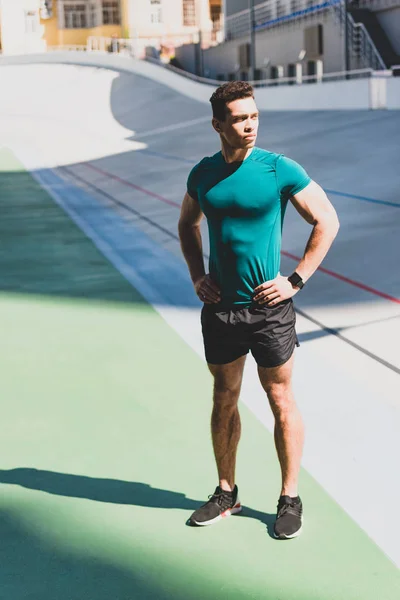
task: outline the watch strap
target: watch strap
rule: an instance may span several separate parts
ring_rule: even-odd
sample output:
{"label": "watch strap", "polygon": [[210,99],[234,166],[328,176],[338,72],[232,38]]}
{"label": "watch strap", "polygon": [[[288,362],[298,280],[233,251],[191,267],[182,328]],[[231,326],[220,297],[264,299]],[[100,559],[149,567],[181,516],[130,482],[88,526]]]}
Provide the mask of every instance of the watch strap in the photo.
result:
{"label": "watch strap", "polygon": [[299,274],[295,271],[293,274],[288,277],[288,280],[292,285],[301,289],[304,287],[304,282]]}

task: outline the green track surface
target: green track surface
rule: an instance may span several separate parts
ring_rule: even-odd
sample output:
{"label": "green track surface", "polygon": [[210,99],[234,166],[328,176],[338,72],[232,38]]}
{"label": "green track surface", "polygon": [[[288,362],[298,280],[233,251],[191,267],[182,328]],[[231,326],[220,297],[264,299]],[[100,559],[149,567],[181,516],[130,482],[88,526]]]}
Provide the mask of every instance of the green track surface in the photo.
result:
{"label": "green track surface", "polygon": [[[1,383],[2,412],[0,442],[2,460],[0,506],[0,600],[100,600],[161,599],[370,600],[397,600],[400,596],[400,571],[304,470],[301,475],[301,488],[305,509],[304,533],[297,540],[277,542],[271,536],[280,477],[272,437],[243,405],[241,409],[243,431],[239,455],[237,478],[245,508],[242,514],[205,529],[185,526],[186,519],[214,488],[216,481],[209,431],[211,381],[204,363],[141,297],[7,151],[0,152],[0,207],[1,251],[0,255]],[[382,506],[376,508],[377,520]]]}

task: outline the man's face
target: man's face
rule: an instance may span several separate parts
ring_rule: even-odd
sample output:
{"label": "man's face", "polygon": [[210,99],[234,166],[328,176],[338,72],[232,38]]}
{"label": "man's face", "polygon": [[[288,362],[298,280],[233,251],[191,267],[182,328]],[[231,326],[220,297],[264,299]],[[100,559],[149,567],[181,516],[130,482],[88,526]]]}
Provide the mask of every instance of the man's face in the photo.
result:
{"label": "man's face", "polygon": [[232,148],[243,149],[251,148],[255,145],[259,122],[259,115],[254,98],[249,97],[232,101],[226,105],[226,116],[224,121],[218,121],[213,118],[213,123],[214,127],[217,131],[226,141]]}

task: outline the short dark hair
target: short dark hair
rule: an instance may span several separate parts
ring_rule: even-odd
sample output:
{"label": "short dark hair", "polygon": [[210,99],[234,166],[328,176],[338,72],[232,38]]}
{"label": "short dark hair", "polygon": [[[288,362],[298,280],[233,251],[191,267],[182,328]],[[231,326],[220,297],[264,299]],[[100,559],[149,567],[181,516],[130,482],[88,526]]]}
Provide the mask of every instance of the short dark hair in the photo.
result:
{"label": "short dark hair", "polygon": [[224,84],[217,88],[210,98],[214,118],[220,121],[224,121],[226,114],[226,104],[235,100],[241,99],[249,97],[254,97],[254,89],[247,81],[233,81]]}

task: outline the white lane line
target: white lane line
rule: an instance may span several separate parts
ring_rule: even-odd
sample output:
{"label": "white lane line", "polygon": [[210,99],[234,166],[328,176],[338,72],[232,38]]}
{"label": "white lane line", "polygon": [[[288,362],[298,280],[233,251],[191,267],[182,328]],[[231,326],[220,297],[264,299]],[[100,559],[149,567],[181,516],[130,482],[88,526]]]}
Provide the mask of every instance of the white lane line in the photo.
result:
{"label": "white lane line", "polygon": [[146,137],[166,132],[184,128],[193,125],[207,122],[211,122],[211,116],[206,116],[208,117],[203,117],[195,119],[188,121],[177,123],[151,130],[146,132],[140,133],[136,133],[134,137],[141,138]]}

